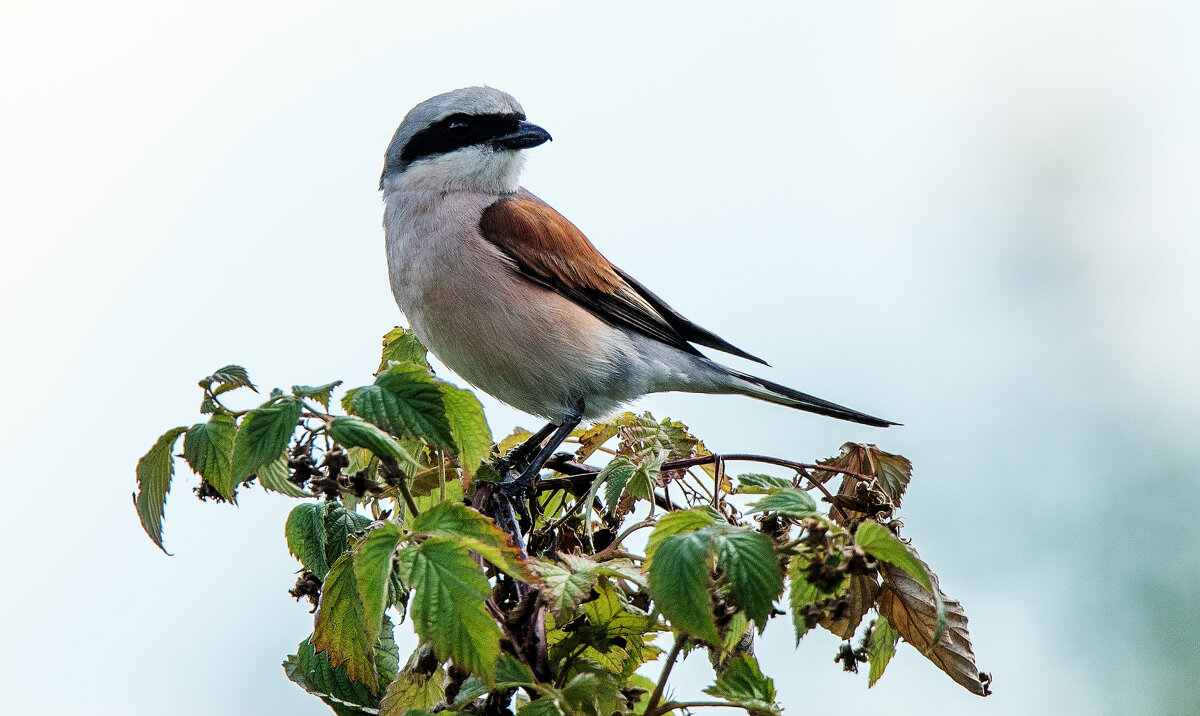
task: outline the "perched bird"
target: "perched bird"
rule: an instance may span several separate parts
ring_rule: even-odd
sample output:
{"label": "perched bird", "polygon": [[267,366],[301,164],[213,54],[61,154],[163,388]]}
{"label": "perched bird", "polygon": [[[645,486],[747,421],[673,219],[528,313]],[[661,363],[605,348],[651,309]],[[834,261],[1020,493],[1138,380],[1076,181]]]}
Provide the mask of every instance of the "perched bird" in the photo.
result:
{"label": "perched bird", "polygon": [[526,150],[551,140],[549,132],[528,121],[519,103],[507,93],[489,87],[469,87],[434,96],[411,109],[397,129],[386,152],[381,181],[390,282],[396,300],[420,340],[440,360],[468,382],[520,410],[550,419],[551,423],[516,451],[513,459],[520,476],[501,487],[511,498],[523,493],[549,457],[582,419],[601,417],[644,394],[665,391],[740,394],[818,414],[880,427],[894,424],[719,364],[702,355],[693,343],[766,364],[682,316],[631,276],[608,261],[573,223],[518,184]]}

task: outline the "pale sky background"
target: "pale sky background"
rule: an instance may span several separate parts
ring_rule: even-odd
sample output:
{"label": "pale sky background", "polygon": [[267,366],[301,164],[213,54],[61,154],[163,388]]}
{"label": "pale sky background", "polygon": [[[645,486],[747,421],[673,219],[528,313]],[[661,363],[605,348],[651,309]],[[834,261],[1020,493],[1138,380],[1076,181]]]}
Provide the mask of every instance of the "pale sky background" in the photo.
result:
{"label": "pale sky background", "polygon": [[[285,677],[279,663],[310,630],[310,615],[287,595],[297,564],[287,555],[281,528],[291,500],[251,490],[236,508],[198,503],[184,467],[166,506],[167,558],[144,537],[130,503],[135,463],[164,429],[197,421],[197,379],[229,361],[244,364],[262,388],[343,379],[351,386],[369,381],[381,334],[401,320],[387,285],[377,182],[387,141],[408,107],[437,92],[483,82],[512,92],[556,140],[532,151],[524,183],[575,221],[607,255],[692,318],[775,365],[764,376],[906,424],[886,432],[799,414],[738,397],[656,395],[637,406],[688,422],[711,448],[813,459],[832,455],[845,440],[869,441],[912,458],[917,470],[902,511],[907,534],[967,611],[978,664],[995,675],[993,698],[972,697],[905,645],[875,689],[832,663],[838,640],[817,634],[793,649],[787,624],[774,625],[758,653],[790,715],[885,708],[889,714],[1186,714],[1200,711],[1200,546],[1194,510],[1200,495],[1200,309],[1197,189],[1200,185],[1200,6],[1187,2],[706,2],[277,3],[13,2],[0,9],[0,227],[6,486],[0,677],[6,714],[331,714]],[[680,670],[680,694],[696,693],[712,676],[699,656]],[[537,422],[485,398],[494,432]]]}

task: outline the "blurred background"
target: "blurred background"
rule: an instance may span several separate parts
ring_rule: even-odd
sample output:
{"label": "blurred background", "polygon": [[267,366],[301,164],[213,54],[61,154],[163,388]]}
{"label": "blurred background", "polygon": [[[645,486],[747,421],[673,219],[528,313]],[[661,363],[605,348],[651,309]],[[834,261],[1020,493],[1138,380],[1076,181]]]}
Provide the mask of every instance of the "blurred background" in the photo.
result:
{"label": "blurred background", "polygon": [[[736,398],[656,394],[635,406],[685,421],[713,448],[817,460],[849,440],[874,442],[916,464],[902,514],[913,542],[966,610],[979,667],[994,674],[994,697],[974,698],[905,645],[876,688],[832,663],[838,641],[822,631],[794,648],[783,624],[758,649],[789,713],[885,708],[892,714],[1200,714],[1200,535],[1195,518],[1200,462],[1200,309],[1197,189],[1200,185],[1200,5],[1165,1],[745,3],[551,2],[45,2],[0,8],[0,219],[6,487],[0,671],[8,713],[324,714],[328,709],[286,679],[279,663],[310,630],[310,615],[287,594],[296,570],[282,536],[289,499],[249,490],[236,508],[197,502],[183,467],[166,506],[166,557],[143,535],[130,501],[136,461],[166,428],[197,421],[198,379],[229,361],[244,364],[260,387],[370,381],[382,334],[402,320],[388,290],[376,183],[390,134],[412,104],[450,88],[485,83],[510,91],[556,141],[531,151],[524,183],[578,224],[608,256],[696,321],[774,364],[764,376],[905,424],[883,432]],[[496,437],[537,421],[484,398]],[[680,672],[679,693],[696,693],[712,676],[703,658],[693,656]]]}

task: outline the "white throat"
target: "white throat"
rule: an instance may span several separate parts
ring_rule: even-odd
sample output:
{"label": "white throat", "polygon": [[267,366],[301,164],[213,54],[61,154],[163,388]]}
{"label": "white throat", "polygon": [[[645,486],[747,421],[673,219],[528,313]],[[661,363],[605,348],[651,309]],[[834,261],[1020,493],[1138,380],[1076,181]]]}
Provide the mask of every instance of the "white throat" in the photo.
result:
{"label": "white throat", "polygon": [[476,145],[436,156],[415,161],[399,173],[383,177],[383,191],[385,196],[397,190],[409,190],[439,192],[463,191],[493,194],[515,193],[519,185],[519,178],[525,159],[522,150],[495,150],[482,146]]}

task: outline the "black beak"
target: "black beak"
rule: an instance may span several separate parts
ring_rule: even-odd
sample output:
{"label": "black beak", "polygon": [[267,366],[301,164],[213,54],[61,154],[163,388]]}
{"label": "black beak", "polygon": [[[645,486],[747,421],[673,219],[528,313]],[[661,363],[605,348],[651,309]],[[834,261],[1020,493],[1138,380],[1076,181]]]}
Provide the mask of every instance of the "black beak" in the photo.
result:
{"label": "black beak", "polygon": [[526,121],[520,121],[515,132],[492,139],[490,144],[497,149],[517,150],[536,147],[552,139],[550,134],[540,126]]}

